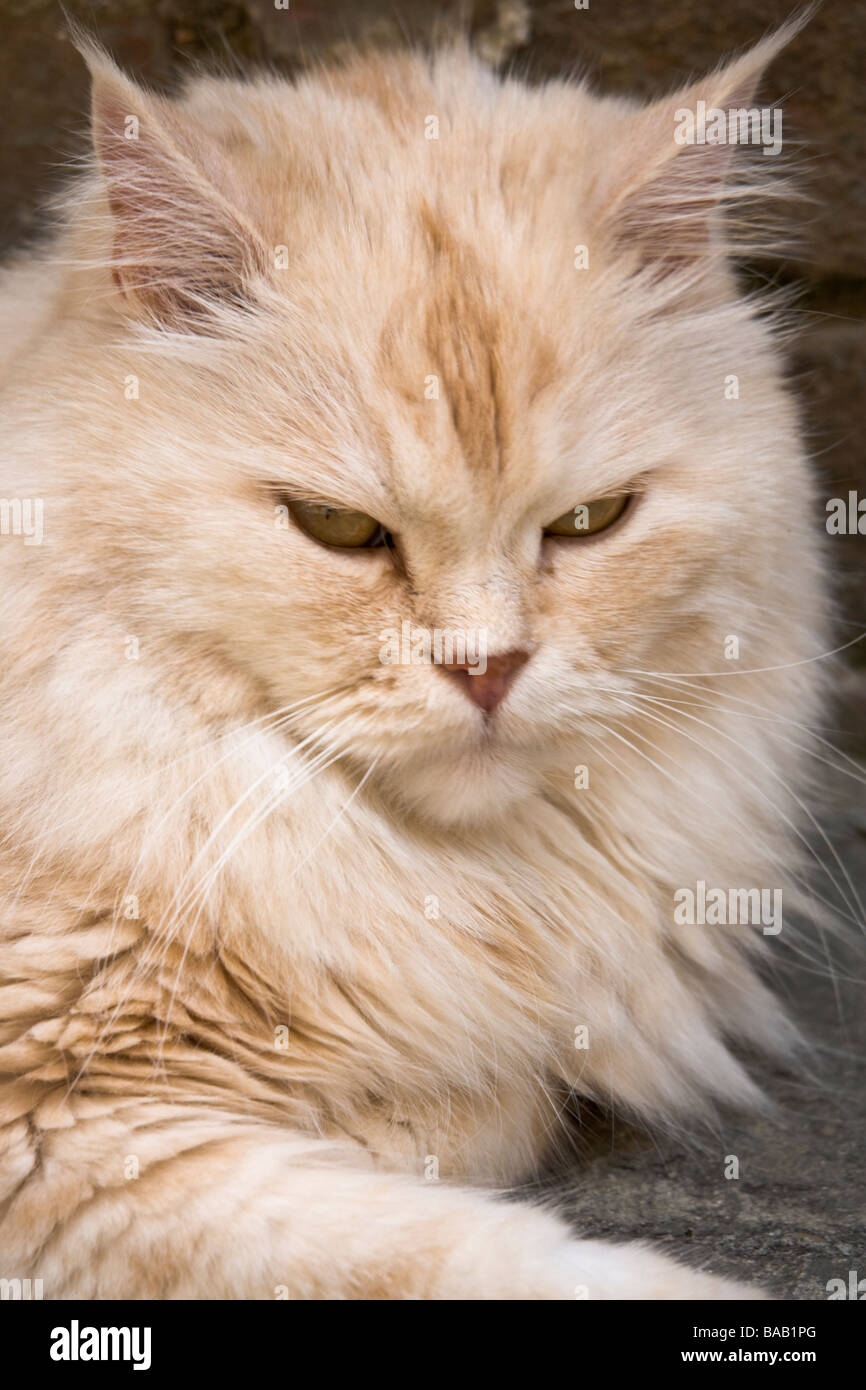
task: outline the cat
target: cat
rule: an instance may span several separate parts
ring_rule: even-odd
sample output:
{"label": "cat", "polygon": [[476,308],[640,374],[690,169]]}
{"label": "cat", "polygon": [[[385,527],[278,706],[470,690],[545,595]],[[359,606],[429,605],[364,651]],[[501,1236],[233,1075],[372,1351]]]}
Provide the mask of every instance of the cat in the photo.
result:
{"label": "cat", "polygon": [[[734,268],[736,209],[775,187],[772,157],[732,179],[731,146],[674,140],[682,110],[747,108],[765,66],[797,29],[795,22],[691,86],[649,104],[599,97],[572,80],[530,86],[488,70],[462,41],[433,52],[368,52],[299,79],[198,77],[175,99],[145,92],[88,39],[78,39],[92,74],[93,158],[67,195],[50,241],[13,259],[2,278],[4,458],[0,928],[0,1247],[4,1277],[42,1279],[45,1298],[740,1299],[765,1293],[645,1247],[581,1239],[549,1205],[505,1198],[562,1148],[569,1095],[614,1107],[648,1125],[701,1126],[719,1105],[761,1102],[740,1054],[753,1047],[787,1057],[799,1036],[761,977],[765,933],[745,925],[680,925],[674,896],[701,883],[787,892],[800,875],[797,841],[807,780],[795,730],[821,711],[830,608],[824,562],[808,521],[814,486],[766,301],[742,293]],[[412,640],[408,661],[388,642],[403,631],[440,634],[438,662]]]}

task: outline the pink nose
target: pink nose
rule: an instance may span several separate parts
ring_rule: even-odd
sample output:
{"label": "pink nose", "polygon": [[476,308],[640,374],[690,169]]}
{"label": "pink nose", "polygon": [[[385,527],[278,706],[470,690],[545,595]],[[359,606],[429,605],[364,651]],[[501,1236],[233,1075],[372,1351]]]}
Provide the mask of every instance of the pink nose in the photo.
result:
{"label": "pink nose", "polygon": [[481,673],[476,667],[461,663],[445,664],[442,669],[448,672],[458,683],[464,694],[487,713],[492,712],[505,696],[516,673],[529,660],[529,653],[521,649],[515,649],[496,656],[487,657],[485,670]]}

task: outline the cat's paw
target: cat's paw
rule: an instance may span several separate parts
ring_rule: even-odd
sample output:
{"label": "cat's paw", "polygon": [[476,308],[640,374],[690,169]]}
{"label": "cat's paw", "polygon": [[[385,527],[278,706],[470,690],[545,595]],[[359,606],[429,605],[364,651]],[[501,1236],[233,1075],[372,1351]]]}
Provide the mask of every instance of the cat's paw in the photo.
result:
{"label": "cat's paw", "polygon": [[535,1297],[559,1299],[705,1301],[751,1301],[768,1299],[769,1295],[757,1287],[692,1269],[648,1247],[639,1245],[616,1245],[587,1240],[569,1242],[546,1271],[544,1282],[549,1291],[536,1293]]}

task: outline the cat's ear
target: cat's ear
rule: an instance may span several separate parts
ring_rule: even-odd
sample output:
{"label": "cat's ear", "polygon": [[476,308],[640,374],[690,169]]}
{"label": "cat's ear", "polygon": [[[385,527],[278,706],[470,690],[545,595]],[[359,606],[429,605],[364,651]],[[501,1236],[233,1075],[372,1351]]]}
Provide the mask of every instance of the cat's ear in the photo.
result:
{"label": "cat's ear", "polygon": [[215,304],[245,302],[251,281],[266,268],[266,251],[260,236],[231,199],[232,174],[218,148],[199,125],[185,119],[182,107],[145,92],[128,79],[100,49],[80,37],[77,41],[92,75],[92,139],[113,222],[112,272],[128,309],[174,328],[193,329]]}
{"label": "cat's ear", "polygon": [[[617,241],[638,251],[642,264],[654,264],[663,273],[705,260],[713,251],[724,251],[719,214],[723,204],[760,197],[771,180],[773,162],[781,147],[781,111],[777,108],[756,108],[752,103],[766,67],[807,21],[807,10],[736,59],[706,77],[634,114],[625,124],[620,155],[612,161],[599,184],[603,219]],[[760,144],[766,158],[751,161],[748,170],[732,180],[736,148],[742,143]]]}

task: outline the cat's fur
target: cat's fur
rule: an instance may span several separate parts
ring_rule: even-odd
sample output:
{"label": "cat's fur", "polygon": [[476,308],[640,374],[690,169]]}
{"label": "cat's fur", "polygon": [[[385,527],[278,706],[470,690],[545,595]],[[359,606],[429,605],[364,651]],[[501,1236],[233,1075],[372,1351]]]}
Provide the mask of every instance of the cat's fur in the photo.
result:
{"label": "cat's fur", "polygon": [[[743,106],[783,33],[686,91],[644,108],[559,82],[535,89],[495,77],[460,47],[435,56],[373,55],[299,82],[196,80],[175,103],[143,94],[93,49],[95,165],[70,198],[56,241],[8,269],[2,290],[4,498],[44,498],[44,544],[2,537],[0,1273],[43,1278],[45,1297],[215,1297],[646,1298],[739,1297],[746,1291],[647,1250],[578,1240],[555,1215],[471,1189],[515,1184],[556,1144],[568,1089],[661,1123],[700,1117],[715,1101],[753,1101],[756,1092],[730,1046],[789,1047],[794,1032],[753,970],[760,937],[747,929],[674,925],[673,892],[682,885],[787,886],[795,871],[802,774],[794,729],[815,717],[825,604],[820,560],[807,520],[812,487],[773,329],[734,284],[719,216],[729,150],[673,145],[674,110],[693,103]],[[491,653],[520,646],[532,653],[491,724],[440,669],[380,663],[381,634],[407,619],[417,626],[486,628]],[[329,551],[279,519],[283,488],[370,512],[398,537],[398,553]],[[540,539],[541,527],[571,506],[628,485],[640,495],[611,533],[575,542]],[[740,663],[724,661],[727,635],[741,637]]]}

